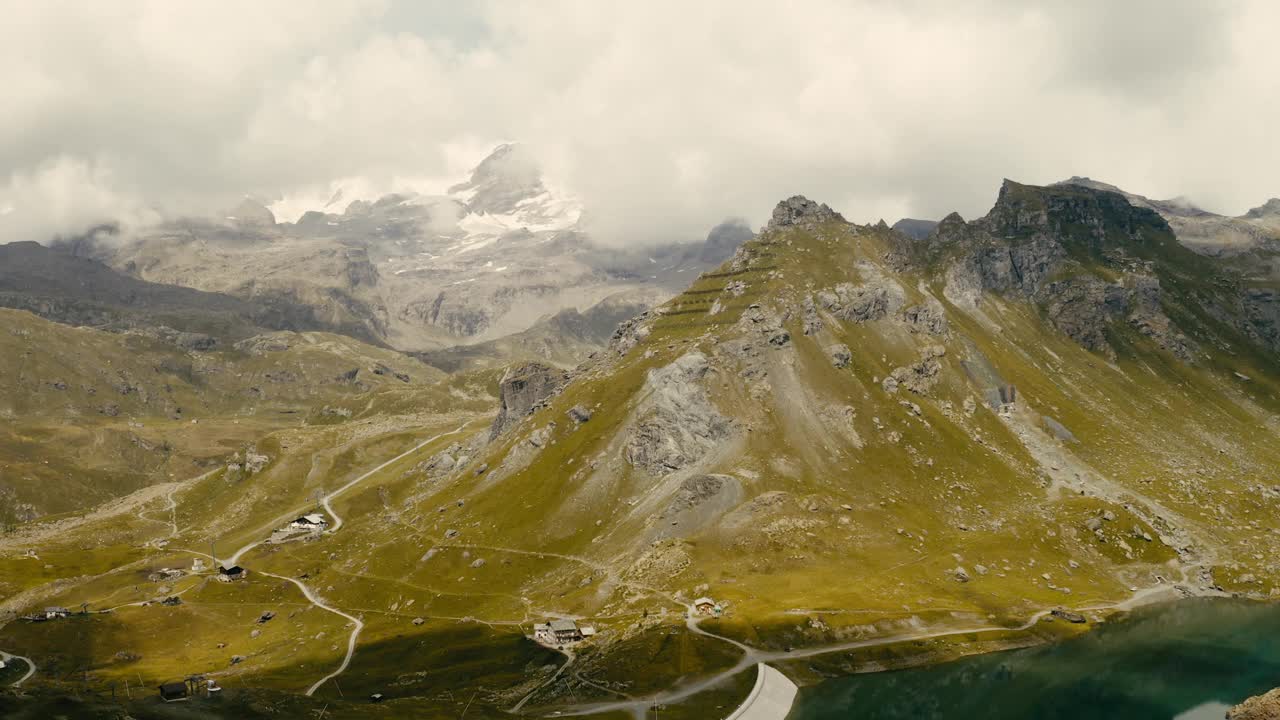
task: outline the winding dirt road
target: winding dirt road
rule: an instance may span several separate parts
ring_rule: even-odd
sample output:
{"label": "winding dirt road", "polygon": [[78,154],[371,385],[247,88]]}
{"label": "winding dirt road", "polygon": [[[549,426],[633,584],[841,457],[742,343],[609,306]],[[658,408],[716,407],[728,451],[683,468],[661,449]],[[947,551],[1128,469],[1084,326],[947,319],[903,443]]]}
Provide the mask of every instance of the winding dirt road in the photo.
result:
{"label": "winding dirt road", "polygon": [[[299,580],[261,570],[256,571],[262,575],[287,581],[295,585],[314,606],[344,618],[354,625],[348,639],[347,652],[338,668],[313,684],[304,694],[311,696],[328,681],[337,677],[347,670],[353,658],[359,636],[364,627],[364,622],[356,616],[327,604],[318,597],[311,588]],[[342,517],[332,508],[331,501],[348,490],[396,462],[416,452],[442,438],[462,432],[472,422],[468,421],[453,430],[435,435],[359,476],[322,497],[321,503],[334,522],[325,534],[335,534],[344,524]],[[226,561],[226,565],[235,565],[245,553],[262,544],[266,541],[260,540],[250,543],[239,549]]]}
{"label": "winding dirt road", "polygon": [[360,618],[325,603],[306,585],[299,580],[263,571],[257,571],[262,575],[287,581],[298,587],[304,595],[314,606],[347,619],[354,627],[349,637],[347,652],[338,668],[309,687],[305,694],[310,697],[323,685],[328,681],[342,674],[349,666],[354,654],[359,635],[364,627],[364,623]]}
{"label": "winding dirt road", "polygon": [[[472,421],[467,421],[454,430],[438,434],[424,441],[370,470],[323,496],[320,503],[333,520],[332,525],[326,530],[326,534],[336,533],[344,523],[343,518],[332,508],[331,501],[348,490],[389,466],[442,438],[462,432]],[[232,566],[238,563],[240,559],[244,554],[265,543],[267,539],[260,539],[249,543],[240,548],[225,561],[226,566]]]}

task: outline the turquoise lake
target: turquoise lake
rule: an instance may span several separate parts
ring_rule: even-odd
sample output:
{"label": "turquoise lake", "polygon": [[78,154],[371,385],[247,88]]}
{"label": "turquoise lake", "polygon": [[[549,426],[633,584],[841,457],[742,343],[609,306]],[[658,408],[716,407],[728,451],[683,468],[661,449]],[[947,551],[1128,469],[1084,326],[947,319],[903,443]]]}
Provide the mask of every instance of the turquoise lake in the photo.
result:
{"label": "turquoise lake", "polygon": [[1140,609],[1122,620],[1102,625],[1084,636],[1053,645],[976,656],[926,668],[852,676],[830,680],[802,691],[788,720],[906,720],[1061,720],[1221,720],[1228,707],[1248,697],[1280,686],[1280,606],[1219,599],[1199,599]]}

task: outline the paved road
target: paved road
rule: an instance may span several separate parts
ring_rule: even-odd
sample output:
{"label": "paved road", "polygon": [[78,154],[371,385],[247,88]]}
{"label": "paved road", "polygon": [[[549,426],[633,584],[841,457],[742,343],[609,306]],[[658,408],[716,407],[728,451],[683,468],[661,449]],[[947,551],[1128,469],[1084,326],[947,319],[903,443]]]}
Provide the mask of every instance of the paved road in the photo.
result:
{"label": "paved road", "polygon": [[[1038,611],[1022,624],[1014,627],[991,625],[931,629],[829,645],[800,648],[789,651],[770,651],[754,648],[732,639],[702,629],[699,625],[702,619],[690,605],[686,625],[691,632],[728,643],[743,651],[743,657],[732,667],[714,675],[631,701],[602,702],[579,705],[565,711],[565,715],[584,715],[614,711],[628,712],[637,717],[644,717],[645,709],[657,703],[668,704],[680,701],[706,690],[741,672],[762,663],[811,657],[862,648],[961,635],[1009,631],[1022,631],[1032,628],[1053,610],[1047,609]],[[1136,591],[1130,599],[1116,603],[1091,607],[1085,610],[1124,609],[1155,594],[1174,590],[1170,585],[1157,586]]]}
{"label": "paved road", "polygon": [[6,663],[13,660],[22,660],[28,667],[27,672],[21,677],[10,685],[12,687],[19,687],[37,672],[37,666],[31,659],[26,657],[9,653],[4,651],[0,651],[0,659],[3,659]]}

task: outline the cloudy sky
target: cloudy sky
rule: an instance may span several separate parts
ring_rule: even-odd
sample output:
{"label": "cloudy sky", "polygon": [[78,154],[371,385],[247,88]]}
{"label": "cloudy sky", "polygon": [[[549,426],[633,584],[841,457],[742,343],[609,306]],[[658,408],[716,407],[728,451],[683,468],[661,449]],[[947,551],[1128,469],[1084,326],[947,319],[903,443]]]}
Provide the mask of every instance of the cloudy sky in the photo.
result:
{"label": "cloudy sky", "polygon": [[1036,3],[1001,0],[726,1],[722,2],[580,0],[240,2],[2,0],[0,78],[5,98],[0,116],[0,242],[75,232],[91,223],[113,219],[136,225],[170,214],[228,208],[244,195],[304,197],[349,177],[374,190],[439,187],[461,176],[497,142],[519,140],[540,157],[549,176],[584,198],[596,235],[619,243],[697,237],[727,215],[762,222],[777,199],[799,192],[828,203],[856,221],[985,213],[1003,176],[1037,184],[1083,174],[1155,197],[1188,196],[1210,209],[1235,214],[1280,193],[1280,42],[1280,4],[1270,0],[1084,0]]}

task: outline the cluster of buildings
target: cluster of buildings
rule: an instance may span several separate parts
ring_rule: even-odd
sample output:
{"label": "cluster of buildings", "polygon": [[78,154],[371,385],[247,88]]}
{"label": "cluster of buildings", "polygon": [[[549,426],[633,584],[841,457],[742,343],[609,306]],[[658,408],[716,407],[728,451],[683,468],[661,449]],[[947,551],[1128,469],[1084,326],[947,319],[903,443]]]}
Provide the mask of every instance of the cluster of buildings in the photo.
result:
{"label": "cluster of buildings", "polygon": [[42,622],[56,620],[65,618],[71,616],[71,611],[64,607],[52,606],[25,616],[23,619],[29,622]]}
{"label": "cluster of buildings", "polygon": [[596,635],[596,629],[590,625],[579,626],[575,620],[557,619],[545,623],[535,624],[533,638],[537,642],[545,645],[557,647],[575,643]]}
{"label": "cluster of buildings", "polygon": [[302,537],[316,536],[323,532],[328,526],[328,519],[322,513],[311,513],[298,517],[287,524],[276,529],[273,533],[270,542],[274,544],[284,542]]}

